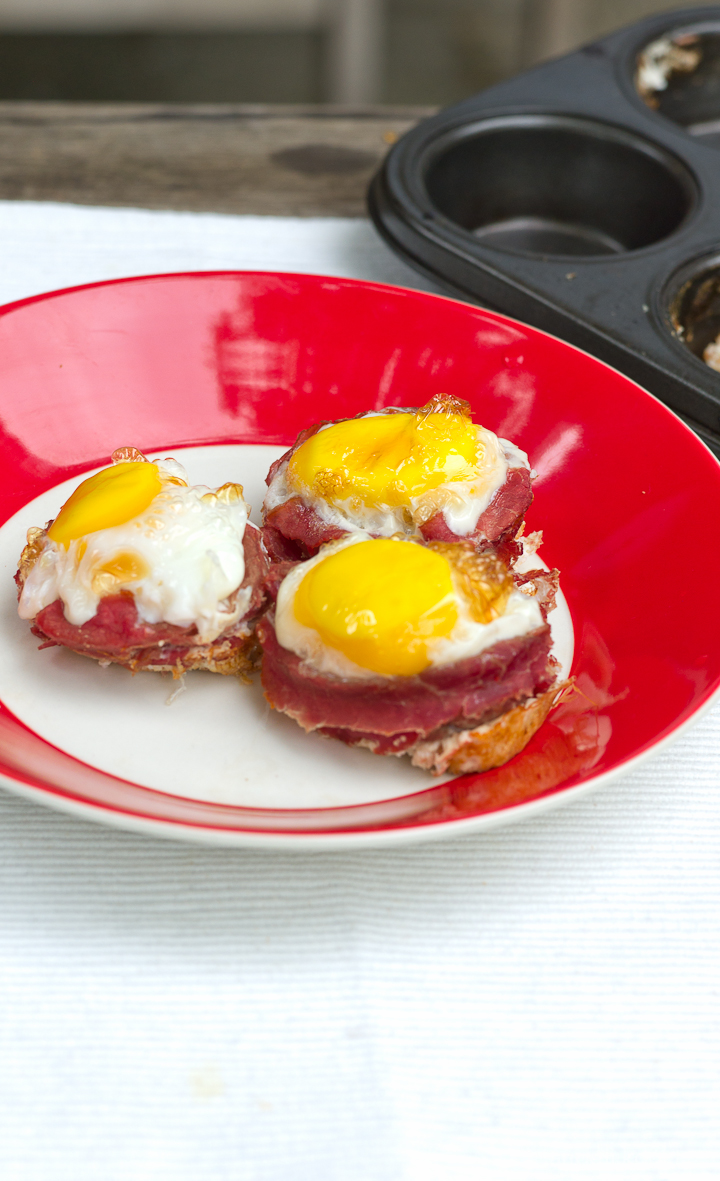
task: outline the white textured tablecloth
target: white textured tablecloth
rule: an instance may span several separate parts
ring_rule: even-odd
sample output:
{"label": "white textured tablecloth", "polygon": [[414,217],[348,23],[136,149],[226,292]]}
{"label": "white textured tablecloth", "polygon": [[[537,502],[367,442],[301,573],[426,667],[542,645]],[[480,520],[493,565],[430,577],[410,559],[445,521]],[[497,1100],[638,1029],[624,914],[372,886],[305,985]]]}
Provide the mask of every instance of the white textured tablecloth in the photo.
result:
{"label": "white textured tablecloth", "polygon": [[[658,1181],[720,1179],[719,981],[718,914],[720,903],[720,710],[716,708],[658,758],[588,799],[531,822],[476,837],[394,850],[309,855],[212,850],[138,838],[69,819],[0,792],[0,1178],[4,1181]],[[270,219],[0,203],[0,302],[74,283],[144,272],[242,267],[316,271],[422,286],[361,221]]]}

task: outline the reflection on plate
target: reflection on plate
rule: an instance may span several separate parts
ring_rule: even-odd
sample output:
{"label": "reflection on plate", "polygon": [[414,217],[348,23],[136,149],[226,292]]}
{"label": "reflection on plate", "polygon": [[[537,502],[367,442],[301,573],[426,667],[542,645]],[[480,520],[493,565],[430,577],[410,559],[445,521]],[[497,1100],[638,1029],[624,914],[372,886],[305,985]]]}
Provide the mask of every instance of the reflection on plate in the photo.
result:
{"label": "reflection on plate", "polygon": [[[147,831],[226,843],[339,844],[410,839],[506,822],[558,801],[625,769],[699,712],[720,683],[720,648],[710,594],[715,558],[705,550],[704,531],[720,505],[720,468],[698,440],[667,410],[622,376],[559,341],[491,313],[419,293],[342,280],[295,276],[229,274],[158,277],[100,285],[25,302],[0,312],[0,487],[4,508],[0,522],[0,748],[2,782],[15,791],[106,821]],[[202,672],[188,675],[186,689],[171,701],[173,685],[162,677],[97,665],[62,649],[42,651],[17,616],[11,579],[27,525],[45,523],[84,473],[103,464],[114,446],[131,444],[161,455],[180,451],[194,483],[242,482],[257,516],[266,468],[304,425],[387,405],[421,404],[438,391],[469,398],[477,420],[526,449],[539,475],[528,527],[545,529],[544,558],[560,568],[565,600],[551,616],[556,652],[567,667],[572,659],[576,685],[520,756],[493,772],[432,782],[405,760],[378,757],[309,734],[266,707],[260,689]],[[675,571],[668,570],[667,555],[683,553]]]}

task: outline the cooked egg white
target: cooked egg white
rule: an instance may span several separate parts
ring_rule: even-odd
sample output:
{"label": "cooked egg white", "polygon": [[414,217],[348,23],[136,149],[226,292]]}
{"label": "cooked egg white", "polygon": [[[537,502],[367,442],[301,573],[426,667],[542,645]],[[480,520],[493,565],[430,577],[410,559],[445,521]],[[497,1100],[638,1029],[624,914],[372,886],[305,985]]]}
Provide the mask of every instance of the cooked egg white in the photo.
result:
{"label": "cooked egg white", "polygon": [[[354,679],[382,676],[410,676],[473,656],[500,641],[526,634],[544,623],[538,602],[514,588],[510,574],[483,556],[471,555],[460,545],[429,548],[405,538],[375,539],[357,532],[324,547],[316,557],[293,568],[281,584],[277,602],[275,627],[279,643],[322,673]],[[489,575],[478,584],[462,566],[465,560],[481,571],[485,562]]]}
{"label": "cooked egg white", "polygon": [[28,620],[59,597],[67,620],[80,627],[95,615],[101,598],[122,592],[132,593],[140,619],[149,624],[164,622],[183,627],[197,625],[199,642],[208,644],[245,614],[251,592],[249,588],[234,596],[245,576],[243,537],[249,513],[239,484],[227,484],[215,491],[189,486],[184,468],[172,458],[149,464],[137,450],[125,447],[113,455],[114,464],[83,482],[68,500],[49,529],[41,553],[28,573],[19,602],[19,616]]}
{"label": "cooked egg white", "polygon": [[267,491],[264,507],[267,514],[297,494],[329,524],[350,531],[367,532],[382,538],[401,532],[410,535],[439,511],[454,534],[463,538],[473,532],[480,517],[506,479],[510,467],[529,467],[527,456],[514,445],[471,421],[465,403],[442,395],[418,411],[370,412],[362,417],[328,425],[306,440],[276,474]]}

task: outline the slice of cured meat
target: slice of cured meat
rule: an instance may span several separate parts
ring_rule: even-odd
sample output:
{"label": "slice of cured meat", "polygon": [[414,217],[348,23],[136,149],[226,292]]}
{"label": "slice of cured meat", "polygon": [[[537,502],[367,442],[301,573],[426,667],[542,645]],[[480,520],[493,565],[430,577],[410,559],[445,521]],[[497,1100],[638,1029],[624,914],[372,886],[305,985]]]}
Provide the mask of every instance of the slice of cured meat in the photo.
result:
{"label": "slice of cured meat", "polygon": [[480,549],[491,547],[498,548],[515,537],[523,523],[525,515],[533,499],[530,471],[526,468],[510,468],[504,483],[496,493],[487,509],[480,515],[476,527],[469,535],[461,537],[451,531],[442,513],[437,513],[419,528],[426,541],[471,541]]}
{"label": "slice of cured meat", "polygon": [[266,536],[266,545],[271,552],[278,552],[282,541],[295,543],[297,556],[313,556],[323,544],[345,537],[349,531],[326,522],[314,508],[303,501],[300,496],[294,496],[265,515],[264,531]]}
{"label": "slice of cured meat", "polygon": [[[553,688],[557,677],[550,653],[550,630],[546,624],[527,635],[498,643],[469,659],[441,668],[431,668],[415,677],[380,677],[358,681],[322,674],[292,652],[279,646],[270,612],[258,623],[257,634],[263,649],[262,679],[266,697],[272,706],[288,714],[307,731],[316,731],[350,745],[365,745],[378,754],[414,754],[429,745],[485,727],[517,707],[524,707]],[[432,759],[429,769],[438,770]]]}

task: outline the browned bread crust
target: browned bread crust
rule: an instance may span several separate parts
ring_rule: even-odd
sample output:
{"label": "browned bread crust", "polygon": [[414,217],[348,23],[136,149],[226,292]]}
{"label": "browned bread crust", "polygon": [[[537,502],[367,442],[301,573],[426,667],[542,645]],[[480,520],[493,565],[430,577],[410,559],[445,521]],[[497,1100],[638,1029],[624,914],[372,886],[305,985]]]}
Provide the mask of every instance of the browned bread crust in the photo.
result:
{"label": "browned bread crust", "polygon": [[564,682],[508,711],[493,721],[473,730],[465,730],[441,739],[419,741],[409,752],[412,764],[437,775],[448,773],[461,774],[483,772],[505,764],[524,748],[542,724],[568,683]]}

